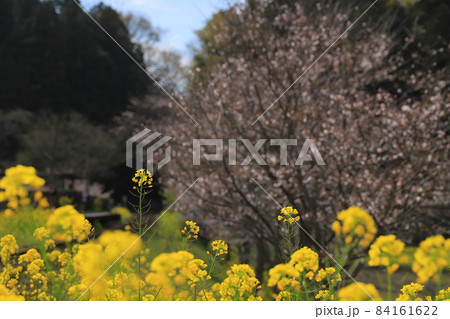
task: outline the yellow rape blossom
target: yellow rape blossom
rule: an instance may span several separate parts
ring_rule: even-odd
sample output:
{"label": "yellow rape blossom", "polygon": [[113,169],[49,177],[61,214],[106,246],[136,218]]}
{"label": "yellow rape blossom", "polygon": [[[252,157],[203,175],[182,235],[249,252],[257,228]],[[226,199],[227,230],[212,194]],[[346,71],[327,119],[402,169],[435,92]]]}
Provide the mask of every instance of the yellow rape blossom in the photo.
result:
{"label": "yellow rape blossom", "polygon": [[4,213],[5,217],[11,218],[15,216],[15,213],[12,209],[8,208],[4,210]]}
{"label": "yellow rape blossom", "polygon": [[[324,269],[323,268],[318,271],[314,279],[318,282],[322,281],[325,279],[330,279],[330,282],[334,283],[337,282],[342,281],[340,274],[335,274],[337,270],[333,267],[328,267]],[[334,274],[336,275],[334,277],[333,274]]]}
{"label": "yellow rape blossom", "polygon": [[39,227],[34,231],[33,236],[34,237],[38,240],[41,241],[46,239],[50,237],[48,230],[44,227]]}
{"label": "yellow rape blossom", "polygon": [[39,201],[43,198],[43,193],[40,191],[36,191],[33,196],[34,201],[38,202]]}
{"label": "yellow rape blossom", "polygon": [[[257,291],[262,287],[253,270],[248,264],[233,264],[226,272],[225,280],[214,282],[211,277],[220,277],[224,273],[212,275],[215,261],[229,253],[229,245],[223,240],[213,240],[208,252],[211,256],[210,266],[187,251],[180,251],[160,254],[151,260],[148,248],[143,250],[143,243],[138,234],[121,230],[105,231],[96,239],[81,244],[92,232],[92,225],[71,205],[46,210],[45,218],[50,214],[47,221],[35,220],[35,225],[43,226],[30,231],[38,242],[39,251],[33,247],[20,255],[16,239],[12,234],[0,238],[0,300],[59,300],[63,298],[74,300],[195,300],[262,300]],[[268,271],[267,285],[273,288],[273,297],[277,300],[372,300],[382,300],[374,284],[354,283],[337,290],[341,281],[340,271],[333,267],[319,268],[319,255],[307,246],[292,253],[288,262],[277,265]],[[377,231],[373,218],[363,210],[354,206],[340,212],[331,227],[338,239],[338,244],[345,244],[344,255],[348,257],[349,251],[357,246],[369,247],[369,265],[386,267],[389,278],[398,268],[400,264],[409,263],[408,257],[404,254],[404,243],[397,239],[395,235],[379,236],[371,246]],[[17,218],[21,212],[33,209],[40,213],[50,204],[39,189],[46,182],[37,176],[35,168],[18,165],[7,170],[5,176],[0,179],[0,202],[7,202],[2,217]],[[450,265],[450,240],[440,236],[432,236],[422,242],[414,255],[413,271],[418,275],[417,282],[404,286],[396,300],[431,300],[431,296],[421,297],[425,284],[429,279],[438,280]],[[148,170],[138,170],[133,178],[139,194],[148,194],[151,190],[153,178]],[[299,212],[291,206],[282,208],[277,217],[281,227],[287,226],[289,231],[292,224],[300,220]],[[186,221],[181,231],[184,245],[189,240],[197,239],[200,229],[194,221]],[[435,291],[435,300],[450,300],[450,288]],[[114,211],[125,219],[131,215],[127,208],[119,208]],[[66,249],[56,249],[55,240],[66,242]],[[389,288],[387,298],[391,296]]]}
{"label": "yellow rape blossom", "polygon": [[23,301],[26,299],[22,296],[17,294],[10,290],[5,286],[1,284],[0,285],[0,301]]}
{"label": "yellow rape blossom", "polygon": [[373,218],[364,210],[356,206],[353,206],[338,213],[336,222],[335,220],[331,227],[337,238],[343,236],[346,243],[351,243],[358,240],[360,246],[365,248],[369,246],[373,239],[377,231]]}
{"label": "yellow rape blossom", "polygon": [[268,286],[272,287],[276,286],[280,291],[284,291],[288,289],[295,290],[300,289],[298,278],[300,277],[300,272],[292,266],[294,265],[287,263],[289,264],[279,264],[269,270]]}
{"label": "yellow rape blossom", "polygon": [[376,301],[383,301],[379,293],[373,284],[368,284],[360,282],[356,282],[358,283],[353,283],[340,289],[338,292],[338,299],[341,301],[368,301],[372,300],[372,298]]}
{"label": "yellow rape blossom", "polygon": [[153,301],[155,300],[155,296],[151,294],[148,294],[142,297],[143,302],[144,301]]}
{"label": "yellow rape blossom", "polygon": [[334,299],[334,295],[329,293],[331,292],[328,290],[320,290],[316,296],[315,295],[315,299],[322,300],[332,300]]}
{"label": "yellow rape blossom", "polygon": [[292,293],[288,291],[282,291],[276,296],[275,300],[278,301],[293,301],[294,299]]}
{"label": "yellow rape blossom", "polygon": [[[331,276],[335,271],[335,269],[331,267],[327,268],[326,270],[322,269],[318,272],[319,261],[318,254],[307,247],[303,247],[292,254],[289,262],[284,264],[277,265],[269,270],[268,287],[276,287],[280,292],[287,291],[290,293],[289,298],[293,298],[295,300],[298,296],[297,292],[302,289],[307,289],[305,285],[311,284],[315,277],[317,281],[320,281],[327,277],[327,275]],[[276,300],[287,300],[287,296],[284,292],[282,296],[278,295]],[[309,284],[304,280],[308,279],[310,283]],[[338,276],[334,278],[337,280]]]}
{"label": "yellow rape blossom", "polygon": [[318,254],[314,252],[314,251],[307,247],[303,247],[292,254],[291,259],[288,263],[293,266],[293,267],[301,272],[305,270],[317,271],[319,264]]}
{"label": "yellow rape blossom", "polygon": [[291,206],[287,206],[289,207],[283,207],[280,211],[280,213],[277,218],[279,220],[277,221],[285,222],[289,224],[293,224],[295,221],[299,221],[300,220],[300,216],[298,216],[298,211]]}
{"label": "yellow rape blossom", "polygon": [[21,263],[30,263],[36,260],[41,259],[41,255],[40,254],[36,249],[32,248],[33,249],[30,249],[24,254],[19,257],[18,262]]}
{"label": "yellow rape blossom", "polygon": [[426,282],[431,278],[438,279],[440,273],[450,265],[450,239],[446,239],[441,235],[430,237],[421,242],[418,248],[414,254],[414,261],[411,269],[416,273],[418,277],[417,282],[424,284]]}
{"label": "yellow rape blossom", "polygon": [[138,186],[139,187],[144,187],[151,188],[154,186],[152,185],[153,179],[152,175],[149,170],[144,169],[140,169],[135,172],[135,175],[132,179],[132,181],[136,183]]}
{"label": "yellow rape blossom", "polygon": [[387,267],[387,271],[391,274],[395,272],[399,267],[399,265],[405,245],[403,242],[398,239],[397,240],[395,235],[389,235],[385,236],[379,236],[375,241],[370,247],[369,254],[370,260],[369,258],[368,265],[371,266],[382,266]]}
{"label": "yellow rape blossom", "polygon": [[227,278],[220,284],[219,291],[222,301],[243,301],[247,300],[252,301],[261,300],[261,298],[256,296],[256,291],[260,286],[260,282],[255,276],[253,269],[247,264],[235,264],[227,272]]}
{"label": "yellow rape blossom", "polygon": [[[81,279],[81,284],[87,287],[94,283],[98,278],[98,281],[90,288],[89,295],[91,300],[101,300],[104,296],[106,284],[106,277],[104,276],[100,278],[104,270],[109,266],[104,257],[103,247],[99,243],[90,242],[80,246],[76,255],[74,256],[73,261],[74,270]],[[74,294],[79,290],[75,288],[71,290]],[[80,297],[79,295],[73,297],[77,298]]]}
{"label": "yellow rape blossom", "polygon": [[[150,286],[150,290],[155,292],[154,294],[158,293],[159,298],[163,300],[182,300],[189,297],[188,296],[192,289],[195,289],[196,285],[206,279],[207,273],[205,269],[207,266],[201,259],[195,259],[191,253],[184,251],[180,251],[173,253],[163,253],[159,255],[151,262],[149,274],[146,276],[145,280]],[[183,297],[186,291],[188,295]]]}
{"label": "yellow rape blossom", "polygon": [[41,187],[45,184],[45,180],[36,175],[36,168],[29,166],[17,165],[17,166],[9,168],[5,170],[5,176],[0,179],[0,202],[6,200],[8,201],[7,206],[12,209],[17,209],[20,205],[24,206],[30,204],[30,199],[26,197],[29,195],[27,188],[32,188],[37,189]]}
{"label": "yellow rape blossom", "polygon": [[17,166],[9,168],[5,170],[5,175],[0,181],[0,188],[16,187],[18,188],[23,185],[28,185],[34,188],[40,188],[45,184],[45,180],[41,178],[36,175],[36,168],[29,166],[17,165]]}
{"label": "yellow rape blossom", "polygon": [[[90,289],[89,294],[90,300],[122,300],[122,298],[126,298],[126,294],[118,293],[115,289],[115,281],[108,277],[111,276],[115,279],[114,272],[111,271],[106,275],[101,276],[106,269],[120,257],[118,264],[120,269],[131,269],[131,259],[137,255],[141,246],[141,240],[137,234],[132,233],[119,230],[114,231],[106,231],[96,240],[79,246],[77,252],[73,258],[73,265],[75,271],[81,279],[81,284],[88,287],[95,282],[95,284]],[[139,283],[138,279],[129,275],[127,282],[127,286],[131,285],[137,287]],[[58,261],[63,265],[67,264],[69,256],[64,254],[58,256]],[[72,293],[79,293],[79,289],[74,286]]]}
{"label": "yellow rape blossom", "polygon": [[72,255],[67,252],[62,252],[64,253],[59,254],[57,259],[61,266],[67,266],[71,265],[72,259]]}
{"label": "yellow rape blossom", "polygon": [[49,203],[47,199],[48,198],[43,197],[45,198],[40,199],[38,203],[38,206],[41,208],[45,208],[49,207],[50,204]]}
{"label": "yellow rape blossom", "polygon": [[181,230],[182,236],[186,238],[187,239],[196,239],[198,238],[198,234],[200,230],[200,227],[195,223],[197,222],[190,221],[186,221],[185,224],[186,226]]}
{"label": "yellow rape blossom", "polygon": [[65,205],[54,210],[47,220],[47,227],[48,231],[52,234],[55,240],[64,241],[69,241],[76,240],[80,242],[86,239],[92,231],[92,227],[88,220],[81,214],[71,205]]}
{"label": "yellow rape blossom", "polygon": [[420,284],[416,283],[412,283],[408,285],[404,285],[401,290],[401,294],[399,296],[396,300],[397,301],[421,301],[424,299],[417,297],[418,293],[424,289],[424,286]]}
{"label": "yellow rape blossom", "polygon": [[[228,252],[228,246],[225,241],[221,240],[216,240],[211,243],[211,244],[214,257],[218,257],[218,256],[227,254]],[[209,254],[209,250],[207,253]]]}
{"label": "yellow rape blossom", "polygon": [[448,289],[443,289],[439,291],[438,295],[436,295],[436,301],[450,301],[450,287],[446,288]]}
{"label": "yellow rape blossom", "polygon": [[104,250],[105,256],[108,262],[113,262],[123,254],[125,258],[130,258],[138,254],[140,249],[141,249],[142,241],[138,235],[134,233],[118,230],[112,231],[106,231],[98,238],[97,242],[101,244]]}
{"label": "yellow rape blossom", "polygon": [[18,246],[15,237],[12,235],[6,235],[0,239],[0,259],[3,265],[6,265],[11,255],[16,253],[19,247]]}

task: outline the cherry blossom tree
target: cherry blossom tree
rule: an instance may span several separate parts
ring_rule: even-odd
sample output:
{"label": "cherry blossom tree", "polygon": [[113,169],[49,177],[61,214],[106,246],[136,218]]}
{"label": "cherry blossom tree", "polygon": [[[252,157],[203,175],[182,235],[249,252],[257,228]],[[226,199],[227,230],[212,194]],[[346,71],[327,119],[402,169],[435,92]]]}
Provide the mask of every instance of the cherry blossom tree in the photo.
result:
{"label": "cherry blossom tree", "polygon": [[[272,248],[279,247],[281,238],[276,218],[280,206],[293,206],[300,211],[300,224],[311,236],[302,231],[298,232],[299,245],[326,246],[332,237],[331,222],[339,211],[353,205],[361,206],[374,217],[380,233],[410,234],[426,228],[434,233],[448,231],[448,224],[428,223],[436,212],[422,207],[433,205],[448,205],[449,158],[449,104],[448,87],[443,74],[415,70],[398,55],[389,53],[394,41],[382,30],[360,22],[349,32],[343,32],[350,26],[349,15],[333,6],[318,7],[315,15],[306,15],[300,5],[278,7],[275,16],[267,14],[270,1],[263,5],[251,7],[238,5],[228,10],[220,28],[213,36],[216,55],[221,58],[208,70],[195,69],[188,94],[180,102],[199,125],[183,112],[175,109],[171,118],[161,123],[159,131],[172,137],[172,162],[163,169],[171,186],[182,191],[199,177],[198,183],[177,203],[178,209],[198,222],[204,229],[241,247],[242,261],[248,260],[248,246],[256,247],[259,273],[277,259]],[[215,138],[224,140],[224,157],[214,161],[207,161],[202,155],[200,165],[192,165],[192,139]],[[246,139],[254,145],[260,139],[297,139],[297,146],[287,146],[287,165],[281,165],[280,146],[264,144],[258,152],[267,165],[259,165],[252,156],[249,165],[240,165],[250,153],[239,139]],[[306,138],[312,139],[326,163],[320,166],[314,161],[305,161],[302,166],[294,164]],[[236,140],[237,165],[229,165],[230,138]],[[206,147],[201,152],[213,154],[216,150]],[[339,41],[327,50],[343,34]]]}

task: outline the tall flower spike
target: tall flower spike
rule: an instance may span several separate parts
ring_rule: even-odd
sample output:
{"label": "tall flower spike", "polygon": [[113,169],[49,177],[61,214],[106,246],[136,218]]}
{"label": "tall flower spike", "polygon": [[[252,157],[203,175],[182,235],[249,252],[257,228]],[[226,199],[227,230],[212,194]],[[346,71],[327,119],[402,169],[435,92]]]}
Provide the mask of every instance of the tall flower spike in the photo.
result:
{"label": "tall flower spike", "polygon": [[186,236],[186,239],[197,239],[200,228],[196,223],[197,222],[190,221],[186,221],[185,224],[186,226],[181,230],[182,236]]}
{"label": "tall flower spike", "polygon": [[228,246],[225,241],[221,240],[216,240],[211,243],[213,254],[216,257],[222,255],[224,255],[228,253]]}
{"label": "tall flower spike", "polygon": [[[152,188],[153,186],[152,181],[153,183],[153,177],[149,170],[143,169],[141,169],[136,171],[135,175],[132,179],[132,181],[136,183],[138,186],[139,187],[143,186],[144,187]],[[136,187],[135,185],[134,189]]]}
{"label": "tall flower spike", "polygon": [[292,224],[296,221],[300,221],[300,217],[298,211],[291,206],[289,206],[281,209],[280,213],[277,218],[279,220],[277,221],[285,222],[291,224]]}

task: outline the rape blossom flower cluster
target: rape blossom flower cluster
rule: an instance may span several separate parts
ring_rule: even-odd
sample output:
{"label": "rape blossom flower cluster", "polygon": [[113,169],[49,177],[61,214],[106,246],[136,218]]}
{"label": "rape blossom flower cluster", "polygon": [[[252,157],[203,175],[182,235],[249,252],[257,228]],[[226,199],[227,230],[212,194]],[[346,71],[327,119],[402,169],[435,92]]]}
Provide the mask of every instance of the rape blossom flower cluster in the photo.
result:
{"label": "rape blossom flower cluster", "polygon": [[7,208],[3,213],[9,217],[13,217],[15,213],[15,210],[22,206],[26,206],[32,203],[29,195],[29,191],[35,191],[34,195],[34,199],[38,206],[42,208],[45,208],[49,206],[48,201],[39,190],[45,184],[45,180],[37,176],[35,167],[18,165],[17,166],[9,168],[5,170],[5,176],[0,179],[0,202],[7,201]]}
{"label": "rape blossom flower cluster", "polygon": [[283,207],[280,212],[277,218],[278,220],[279,221],[287,223],[291,225],[292,224],[295,222],[300,220],[300,217],[298,211],[291,206],[287,206],[289,207]]}
{"label": "rape blossom flower cluster", "polygon": [[[152,175],[149,170],[144,169],[140,169],[135,172],[135,176],[131,180],[136,183],[139,188],[143,187],[144,188],[152,188],[153,186],[153,179]],[[136,185],[134,188],[136,189]]]}
{"label": "rape blossom flower cluster", "polygon": [[[400,295],[396,299],[396,301],[432,301],[433,299],[430,295],[423,297],[419,295],[424,289],[424,285],[417,283],[412,283],[402,287]],[[450,301],[450,287],[446,289],[441,289],[435,297],[435,301]]]}
{"label": "rape blossom flower cluster", "polygon": [[[77,279],[76,284],[71,286],[68,292],[71,297],[75,299],[81,297],[91,300],[133,300],[140,284],[140,280],[132,271],[134,267],[133,262],[133,258],[138,254],[141,243],[139,237],[134,233],[118,230],[104,232],[97,240],[77,246],[76,252],[72,257],[72,263]],[[122,260],[119,264],[119,269],[115,269],[106,275],[102,277],[103,271],[120,257]],[[89,286],[96,282],[85,295],[82,295]]]}
{"label": "rape blossom flower cluster", "polygon": [[18,249],[19,248],[13,235],[7,235],[0,239],[0,248],[1,246],[0,255],[0,259],[3,264],[6,264],[11,255],[16,253]]}
{"label": "rape blossom flower cluster", "polygon": [[441,289],[435,299],[437,301],[450,301],[450,287],[446,289]]}
{"label": "rape blossom flower cluster", "polygon": [[10,290],[5,286],[1,284],[0,285],[0,300],[3,301],[24,301],[25,299],[23,296],[15,294],[15,293]]}
{"label": "rape blossom flower cluster", "polygon": [[65,205],[54,210],[48,219],[46,227],[50,233],[54,233],[54,239],[61,241],[70,241],[75,240],[79,242],[85,240],[92,230],[92,227],[88,220],[85,219],[83,215],[78,212],[72,205]]}
{"label": "rape blossom flower cluster", "polygon": [[[214,257],[216,257],[227,254],[228,252],[228,246],[226,242],[222,240],[216,240],[211,243],[211,245]],[[210,254],[209,250],[207,253]]]}
{"label": "rape blossom flower cluster", "polygon": [[346,243],[352,243],[356,239],[360,240],[359,245],[364,248],[368,247],[373,240],[377,231],[373,218],[364,210],[356,206],[352,206],[347,209],[340,212],[337,216],[337,220],[333,222],[332,229],[335,233],[336,237],[341,238],[342,236]]}
{"label": "rape blossom flower cluster", "polygon": [[448,269],[450,262],[450,239],[446,239],[441,235],[430,237],[421,242],[414,255],[414,261],[411,269],[418,275],[417,281],[420,283],[425,283],[431,278],[436,281],[440,278],[440,274],[444,269]]}
{"label": "rape blossom flower cluster", "polygon": [[246,300],[251,301],[262,300],[261,297],[256,297],[255,294],[257,289],[261,288],[260,281],[256,278],[253,269],[249,265],[245,264],[235,264],[227,272],[227,277],[220,285],[218,289],[220,294],[221,298],[220,300],[227,301],[242,301]]}
{"label": "rape blossom flower cluster", "polygon": [[195,223],[197,222],[190,221],[186,221],[185,224],[186,225],[181,231],[182,235],[188,240],[189,239],[196,239],[198,238],[198,234],[200,230],[199,226]]}
{"label": "rape blossom flower cluster", "polygon": [[388,235],[386,236],[379,236],[371,246],[370,245],[369,256],[370,258],[368,264],[370,266],[383,266],[387,267],[388,273],[393,274],[399,267],[399,262],[404,264],[408,262],[408,256],[402,255],[405,245],[402,241],[398,240],[395,235]]}
{"label": "rape blossom flower cluster", "polygon": [[303,247],[292,254],[289,262],[285,264],[280,264],[269,270],[269,278],[267,283],[269,287],[275,287],[280,291],[275,296],[276,300],[308,300],[313,298],[323,300],[334,300],[333,288],[341,281],[341,277],[334,267],[323,268],[319,269],[319,258],[317,253],[307,247]]}
{"label": "rape blossom flower cluster", "polygon": [[201,260],[195,258],[193,254],[186,251],[180,251],[172,253],[164,253],[159,255],[151,262],[150,271],[145,280],[152,288],[150,294],[154,296],[159,292],[158,296],[162,300],[186,300],[192,295],[195,288],[198,284],[206,280],[207,274],[205,268],[208,266]]}
{"label": "rape blossom flower cluster", "polygon": [[[421,301],[424,299],[417,297],[418,293],[424,289],[424,286],[420,284],[416,283],[411,283],[411,284],[403,286],[401,290],[401,294],[399,296],[396,300],[399,301]],[[427,297],[428,300],[431,297]]]}
{"label": "rape blossom flower cluster", "polygon": [[[380,300],[384,298],[372,283],[357,282],[348,284],[340,267],[332,267],[331,260],[319,258],[319,253],[312,248],[306,246],[290,251],[285,261],[267,270],[267,276],[258,277],[250,264],[233,263],[234,254],[229,255],[235,247],[222,240],[213,240],[208,248],[197,242],[201,228],[193,221],[186,221],[181,227],[181,241],[178,227],[176,232],[180,246],[172,251],[155,254],[149,241],[130,226],[114,230],[106,230],[94,238],[92,224],[70,204],[59,207],[45,209],[48,213],[44,224],[31,228],[30,233],[36,242],[35,247],[20,251],[19,242],[14,234],[3,234],[0,238],[0,300],[135,300],[152,301],[156,300],[253,301],[272,299],[282,301],[291,300]],[[406,267],[409,261],[405,254],[405,244],[393,235],[384,235],[374,238],[377,231],[372,217],[359,207],[352,207],[339,213],[332,227],[336,237],[336,246],[344,245],[344,254],[357,247],[362,252],[375,239],[364,259],[368,265],[385,267],[391,277],[399,267]],[[436,290],[435,294],[423,297],[424,284],[430,280],[440,281],[450,262],[450,240],[440,235],[426,238],[415,251],[412,269],[417,275],[417,282],[403,286],[396,300],[450,300],[450,288]],[[18,189],[41,186],[46,182],[35,176],[35,170],[19,167],[3,179],[2,190],[9,183]],[[280,228],[285,229],[300,219],[298,211],[290,206],[282,209],[277,218],[281,223]],[[36,189],[32,200],[20,203],[23,207],[40,214],[43,210],[37,204],[45,197]],[[133,179],[139,188],[151,188],[152,179],[150,173],[140,170]],[[20,182],[5,181],[16,175]],[[30,197],[28,193],[22,197],[17,195],[18,200]],[[8,201],[12,198],[9,190]],[[22,213],[18,210],[16,217]]]}
{"label": "rape blossom flower cluster", "polygon": [[378,291],[374,285],[361,282],[356,282],[342,288],[338,292],[338,297],[340,301],[368,301],[372,300],[372,298],[376,301],[381,301],[382,299]]}

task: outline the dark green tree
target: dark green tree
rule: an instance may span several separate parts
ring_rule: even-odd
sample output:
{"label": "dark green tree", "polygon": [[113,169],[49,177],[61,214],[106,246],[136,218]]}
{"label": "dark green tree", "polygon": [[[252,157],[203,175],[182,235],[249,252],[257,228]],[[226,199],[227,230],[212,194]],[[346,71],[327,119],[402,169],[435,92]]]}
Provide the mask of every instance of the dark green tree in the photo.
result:
{"label": "dark green tree", "polygon": [[[36,112],[42,110],[63,114],[69,112],[78,112],[94,123],[99,124],[109,124],[112,118],[125,110],[131,98],[143,96],[152,85],[145,74],[93,20],[75,3],[71,1],[2,0],[0,18],[0,68],[2,72],[0,79],[0,108],[5,109],[20,108]],[[90,13],[107,32],[144,68],[143,55],[139,44],[133,42],[124,20],[121,15],[108,6],[101,4],[93,8]]]}

